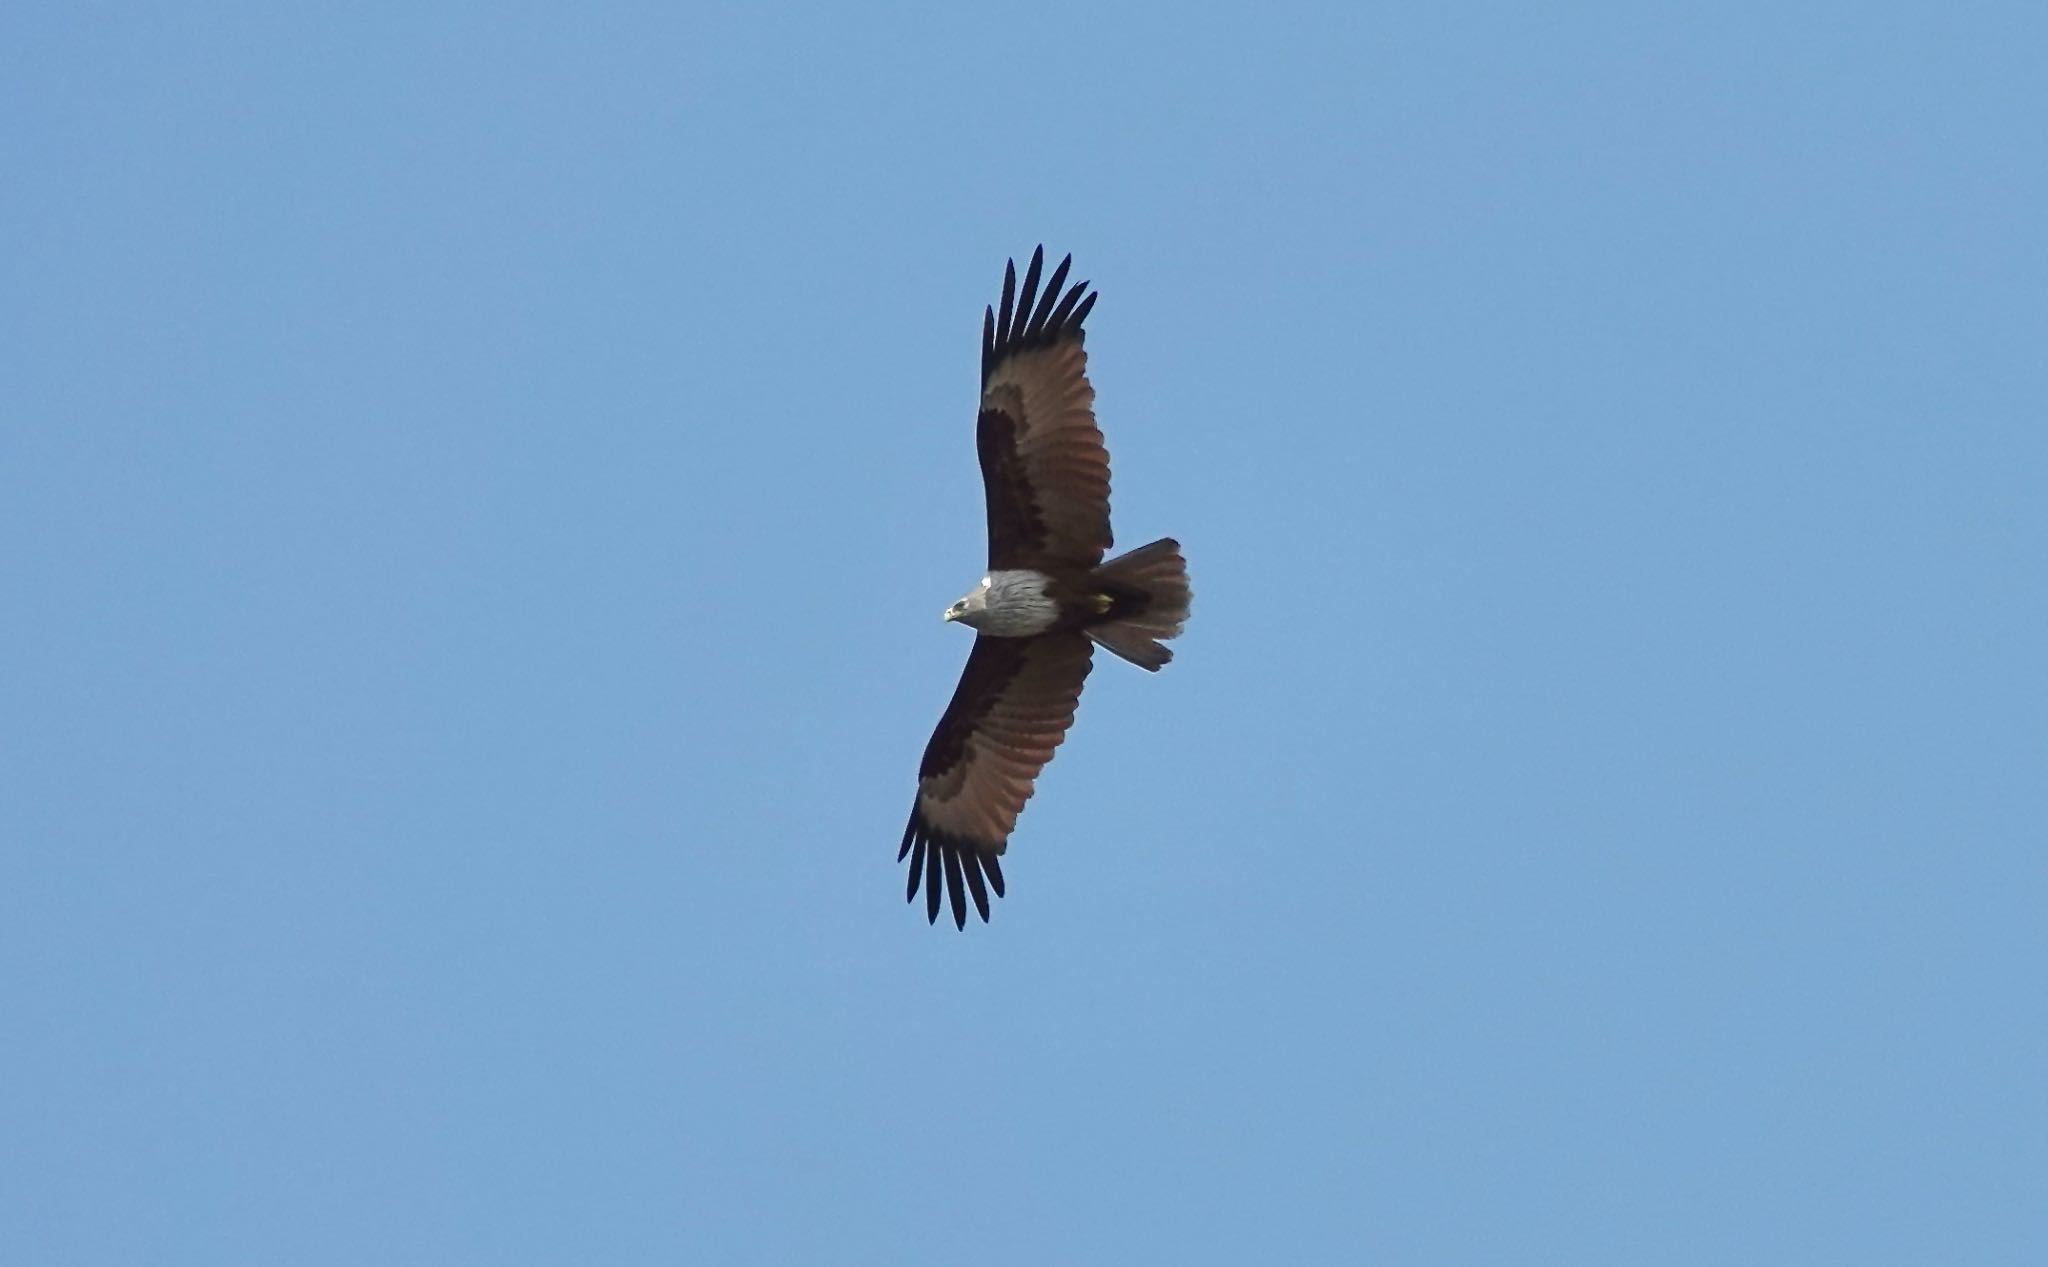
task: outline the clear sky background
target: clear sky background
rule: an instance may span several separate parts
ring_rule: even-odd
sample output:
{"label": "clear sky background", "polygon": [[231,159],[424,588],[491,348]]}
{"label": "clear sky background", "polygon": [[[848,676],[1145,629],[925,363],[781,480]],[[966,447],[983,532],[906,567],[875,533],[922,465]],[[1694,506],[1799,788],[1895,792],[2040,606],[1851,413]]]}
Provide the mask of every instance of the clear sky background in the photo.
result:
{"label": "clear sky background", "polygon": [[[0,1260],[12,1264],[887,1263],[2042,1263],[2048,1247],[2048,18],[2039,4],[1040,6],[18,4],[0,26]],[[938,616],[983,570],[973,422],[979,325],[1007,258],[1043,241],[1101,288],[1090,343],[1123,543],[1181,537],[1198,594],[1178,662],[1156,677],[1104,661],[1014,840],[993,925],[927,927],[894,859],[920,753],[970,644]]]}

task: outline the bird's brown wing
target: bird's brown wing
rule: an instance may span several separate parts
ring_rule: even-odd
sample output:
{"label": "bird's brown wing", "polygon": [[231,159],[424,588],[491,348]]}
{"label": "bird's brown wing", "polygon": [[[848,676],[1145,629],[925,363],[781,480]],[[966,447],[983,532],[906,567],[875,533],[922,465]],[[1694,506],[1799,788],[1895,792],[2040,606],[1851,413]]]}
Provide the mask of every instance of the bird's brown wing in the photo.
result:
{"label": "bird's brown wing", "polygon": [[1007,265],[1001,305],[985,312],[977,444],[987,498],[990,568],[1093,567],[1112,545],[1109,517],[1110,470],[1107,453],[1092,411],[1094,392],[1087,378],[1082,325],[1097,297],[1083,281],[1062,292],[1072,259],[1067,256],[1039,292],[1043,247],[1033,254],[1020,292],[1013,261]]}
{"label": "bird's brown wing", "polygon": [[922,882],[929,920],[935,923],[941,906],[941,875],[956,925],[964,929],[968,896],[985,923],[989,917],[989,890],[1001,897],[1005,889],[999,859],[1036,778],[1068,731],[1091,663],[1091,644],[1085,635],[1074,631],[1027,638],[977,637],[960,682],[926,750],[919,772],[919,786],[897,860],[910,859],[906,899],[914,899]]}

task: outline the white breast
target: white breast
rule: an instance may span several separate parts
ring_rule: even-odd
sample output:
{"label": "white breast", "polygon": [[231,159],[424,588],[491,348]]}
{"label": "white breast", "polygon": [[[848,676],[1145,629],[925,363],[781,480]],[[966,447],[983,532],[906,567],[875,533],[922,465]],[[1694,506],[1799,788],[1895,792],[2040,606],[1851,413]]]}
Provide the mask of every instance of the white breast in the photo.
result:
{"label": "white breast", "polygon": [[1034,570],[992,571],[988,576],[987,611],[980,627],[983,632],[996,636],[1018,637],[1036,635],[1050,629],[1057,620],[1057,604],[1045,593],[1051,578]]}

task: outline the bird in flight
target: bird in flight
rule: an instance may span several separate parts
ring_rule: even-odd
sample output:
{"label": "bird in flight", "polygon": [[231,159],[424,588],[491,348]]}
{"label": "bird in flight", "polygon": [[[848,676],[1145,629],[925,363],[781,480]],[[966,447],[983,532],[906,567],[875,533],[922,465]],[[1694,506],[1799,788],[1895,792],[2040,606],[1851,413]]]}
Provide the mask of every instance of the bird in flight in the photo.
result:
{"label": "bird in flight", "polygon": [[1163,642],[1180,634],[1190,611],[1191,589],[1178,542],[1164,538],[1104,562],[1111,545],[1108,457],[1093,412],[1082,325],[1098,297],[1083,281],[1065,290],[1071,255],[1039,287],[1044,251],[1034,251],[1020,289],[1013,260],[1006,267],[1000,307],[985,309],[977,447],[985,487],[988,528],[988,573],[943,615],[977,631],[960,681],[923,755],[916,794],[897,860],[909,859],[907,901],[925,891],[928,922],[937,923],[944,892],[957,928],[965,928],[968,900],[986,923],[990,893],[1005,893],[1000,859],[1035,780],[1069,730],[1096,644],[1151,672],[1173,658]]}

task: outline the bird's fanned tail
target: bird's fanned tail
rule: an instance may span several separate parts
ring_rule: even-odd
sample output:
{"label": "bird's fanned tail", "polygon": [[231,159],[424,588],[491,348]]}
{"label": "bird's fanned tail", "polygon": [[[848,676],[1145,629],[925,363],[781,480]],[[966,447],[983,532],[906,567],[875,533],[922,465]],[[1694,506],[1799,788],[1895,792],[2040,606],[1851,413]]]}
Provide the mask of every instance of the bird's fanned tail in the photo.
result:
{"label": "bird's fanned tail", "polygon": [[1174,658],[1162,642],[1180,635],[1191,609],[1191,590],[1186,564],[1176,540],[1165,537],[1099,565],[1089,579],[1111,602],[1104,622],[1086,627],[1085,631],[1092,640],[1119,656],[1150,671],[1156,671]]}

